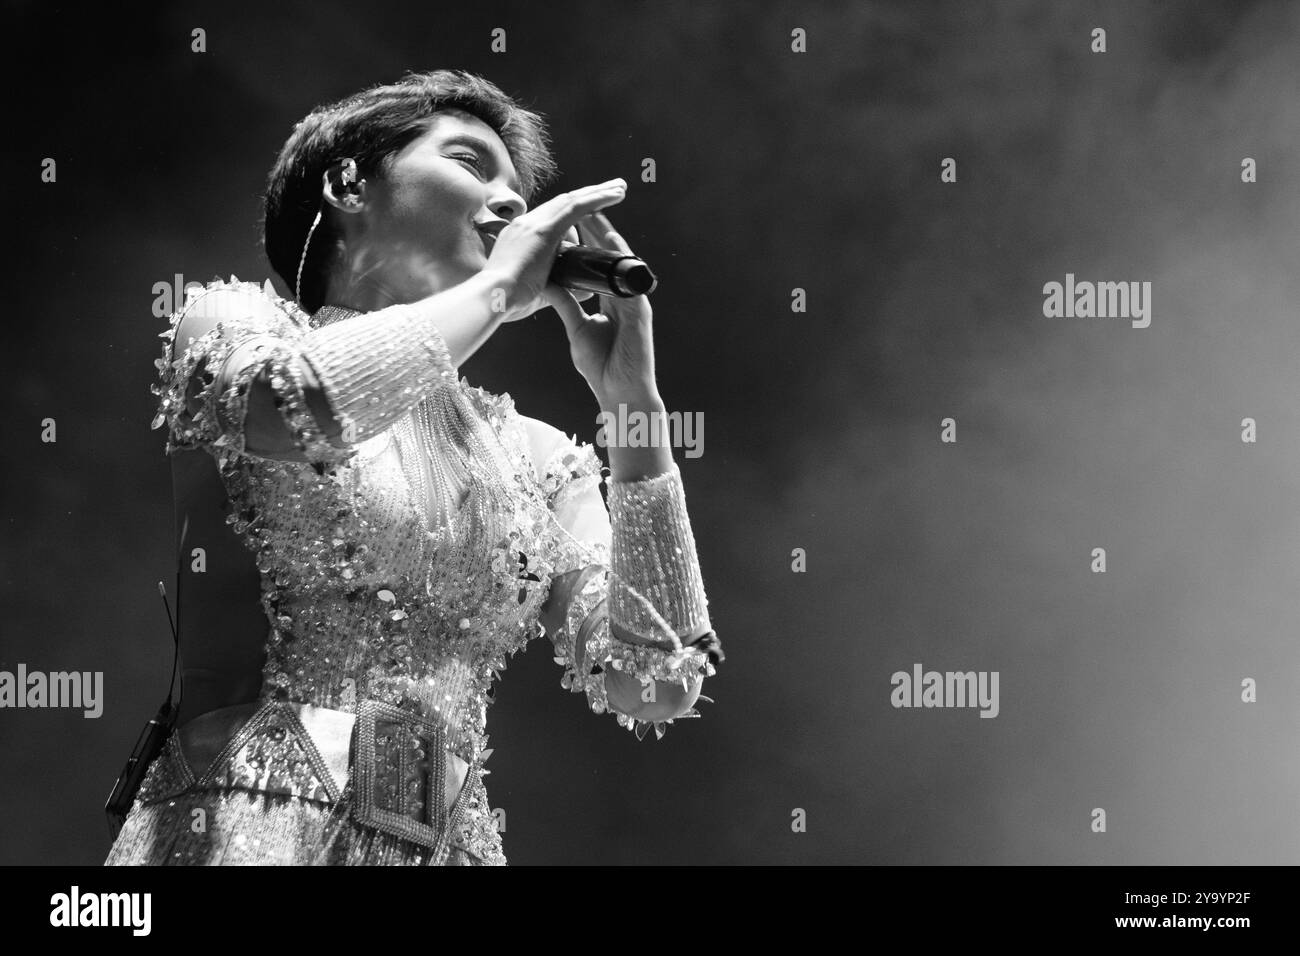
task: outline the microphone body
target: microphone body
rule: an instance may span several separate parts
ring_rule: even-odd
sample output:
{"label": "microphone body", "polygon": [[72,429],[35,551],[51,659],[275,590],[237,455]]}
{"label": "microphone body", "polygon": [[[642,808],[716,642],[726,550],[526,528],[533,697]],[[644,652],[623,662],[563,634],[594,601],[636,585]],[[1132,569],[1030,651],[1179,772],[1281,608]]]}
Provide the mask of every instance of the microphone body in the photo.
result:
{"label": "microphone body", "polygon": [[657,278],[645,262],[634,256],[599,248],[562,242],[549,276],[550,281],[568,289],[606,296],[631,297],[652,292],[657,286]]}

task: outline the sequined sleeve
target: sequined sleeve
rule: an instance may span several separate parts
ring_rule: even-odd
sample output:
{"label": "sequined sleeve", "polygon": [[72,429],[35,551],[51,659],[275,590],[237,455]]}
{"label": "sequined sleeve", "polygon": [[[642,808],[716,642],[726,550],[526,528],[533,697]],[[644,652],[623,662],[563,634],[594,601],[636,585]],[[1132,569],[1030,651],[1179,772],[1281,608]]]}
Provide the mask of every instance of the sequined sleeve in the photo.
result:
{"label": "sequined sleeve", "polygon": [[[155,363],[160,378],[151,391],[160,398],[152,428],[168,427],[167,451],[205,447],[217,455],[245,452],[244,424],[250,386],[255,377],[264,376],[274,393],[276,406],[295,445],[310,462],[346,459],[353,451],[332,446],[318,427],[305,399],[297,343],[309,329],[306,316],[279,299],[265,287],[231,278],[230,282],[219,280],[187,291],[185,304],[170,316],[169,328],[159,335],[164,341],[161,357]],[[182,320],[195,309],[210,309],[209,316],[217,316],[214,327],[183,344],[175,341]]]}
{"label": "sequined sleeve", "polygon": [[660,738],[674,719],[700,716],[693,704],[710,699],[699,694],[703,679],[716,673],[714,664],[722,660],[721,646],[711,626],[678,468],[641,482],[608,482],[611,504],[608,511],[600,492],[602,467],[591,445],[562,442],[543,471],[547,501],[565,533],[555,564],[561,610],[551,636],[558,662],[565,670],[560,684],[574,693],[584,693],[594,713],[613,712],[619,724],[643,738],[652,725]]}

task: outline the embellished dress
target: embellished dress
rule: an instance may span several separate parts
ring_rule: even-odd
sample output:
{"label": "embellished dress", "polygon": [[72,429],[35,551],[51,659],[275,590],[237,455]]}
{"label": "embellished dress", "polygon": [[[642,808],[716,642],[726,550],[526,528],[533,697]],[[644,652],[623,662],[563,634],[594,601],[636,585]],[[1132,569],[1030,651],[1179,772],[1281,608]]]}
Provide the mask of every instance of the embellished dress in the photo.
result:
{"label": "embellished dress", "polygon": [[[148,771],[106,864],[492,865],[506,862],[484,782],[490,749],[485,721],[494,683],[510,656],[544,634],[553,644],[561,685],[642,737],[653,722],[614,709],[606,692],[612,670],[639,683],[646,701],[668,684],[689,692],[677,717],[695,717],[700,684],[722,657],[715,634],[693,637],[708,617],[678,470],[636,482],[609,481],[592,447],[517,412],[510,396],[473,387],[446,362],[431,364],[386,426],[343,447],[327,445],[304,398],[299,359],[311,361],[332,404],[329,363],[306,347],[329,307],[311,317],[271,289],[232,278],[191,292],[164,332],[155,427],[168,426],[167,453],[202,448],[212,456],[227,494],[227,523],[256,559],[267,628],[261,694],[208,766],[191,766],[174,731]],[[260,375],[305,460],[262,458],[246,451],[243,427],[250,383]],[[198,339],[173,343],[185,311],[212,296],[224,303],[221,322]],[[630,644],[611,631],[611,619],[643,640]],[[549,595],[559,609],[540,619]],[[654,720],[657,737],[672,720]]]}

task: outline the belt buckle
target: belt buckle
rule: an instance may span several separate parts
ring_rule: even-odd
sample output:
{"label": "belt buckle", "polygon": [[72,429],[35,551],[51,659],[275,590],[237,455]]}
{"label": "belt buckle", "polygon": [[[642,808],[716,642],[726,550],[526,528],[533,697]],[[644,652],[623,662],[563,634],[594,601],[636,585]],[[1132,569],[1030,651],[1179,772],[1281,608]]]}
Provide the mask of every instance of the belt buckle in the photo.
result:
{"label": "belt buckle", "polygon": [[464,790],[448,812],[445,796],[447,768],[446,733],[440,721],[390,703],[367,699],[358,704],[354,774],[356,786],[354,818],[362,824],[432,849],[435,862],[447,856],[452,831],[459,828],[464,804]]}

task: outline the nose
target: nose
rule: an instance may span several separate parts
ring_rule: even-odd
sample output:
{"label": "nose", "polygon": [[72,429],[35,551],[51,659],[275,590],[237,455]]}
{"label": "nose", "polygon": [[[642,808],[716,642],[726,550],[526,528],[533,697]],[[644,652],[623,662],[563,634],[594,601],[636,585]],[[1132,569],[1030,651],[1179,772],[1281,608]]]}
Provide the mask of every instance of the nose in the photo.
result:
{"label": "nose", "polygon": [[522,197],[508,188],[502,187],[502,192],[487,203],[489,210],[500,218],[509,221],[523,214],[527,208],[527,204]]}

